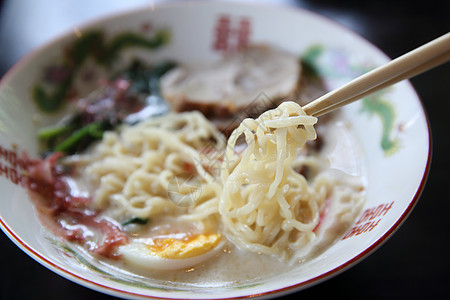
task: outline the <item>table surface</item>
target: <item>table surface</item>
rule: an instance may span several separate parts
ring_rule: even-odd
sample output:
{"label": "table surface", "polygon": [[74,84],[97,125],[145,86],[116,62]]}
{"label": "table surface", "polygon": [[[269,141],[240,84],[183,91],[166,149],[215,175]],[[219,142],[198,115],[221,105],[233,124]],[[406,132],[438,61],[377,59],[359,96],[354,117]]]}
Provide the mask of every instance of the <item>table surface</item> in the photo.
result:
{"label": "table surface", "polygon": [[[449,239],[450,218],[450,199],[447,189],[450,166],[449,127],[450,95],[450,66],[448,63],[410,80],[421,98],[431,123],[433,144],[433,157],[430,174],[421,198],[409,218],[390,239],[366,259],[342,273],[322,283],[283,298],[328,296],[337,295],[350,299],[392,299],[401,297],[408,299],[438,299],[450,295],[448,284],[450,277]],[[425,1],[400,1],[392,0],[365,1],[339,0],[270,1],[301,7],[333,19],[356,32],[378,47],[390,57],[394,58],[450,31],[450,1],[431,0]],[[155,1],[132,0],[67,0],[63,1],[53,0],[30,1],[26,0],[0,0],[0,77],[27,52],[75,26],[101,15],[122,10]],[[2,270],[0,276],[0,299],[91,299],[114,299],[108,296],[78,285],[53,273],[22,252],[4,234],[0,232],[0,247],[2,255]]]}

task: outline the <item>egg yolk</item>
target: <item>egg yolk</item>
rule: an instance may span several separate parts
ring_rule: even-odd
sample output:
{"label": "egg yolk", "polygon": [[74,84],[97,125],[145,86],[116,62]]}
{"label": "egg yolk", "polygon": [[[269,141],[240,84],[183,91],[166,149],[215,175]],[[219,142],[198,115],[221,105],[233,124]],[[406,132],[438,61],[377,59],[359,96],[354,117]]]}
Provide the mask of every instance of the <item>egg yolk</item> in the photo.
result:
{"label": "egg yolk", "polygon": [[194,257],[205,253],[213,249],[220,242],[221,236],[220,234],[200,234],[184,239],[165,238],[163,239],[155,239],[153,245],[146,245],[149,250],[159,256],[168,259],[184,259]]}

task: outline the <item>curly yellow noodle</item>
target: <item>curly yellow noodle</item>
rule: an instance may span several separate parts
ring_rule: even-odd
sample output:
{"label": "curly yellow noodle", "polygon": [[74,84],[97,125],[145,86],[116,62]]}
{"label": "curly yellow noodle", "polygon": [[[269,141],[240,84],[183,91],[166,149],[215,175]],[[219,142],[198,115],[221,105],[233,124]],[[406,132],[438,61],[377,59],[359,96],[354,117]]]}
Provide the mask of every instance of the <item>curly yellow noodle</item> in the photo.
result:
{"label": "curly yellow noodle", "polygon": [[[245,119],[229,138],[228,143],[211,122],[198,112],[173,113],[131,126],[124,126],[117,131],[105,133],[103,140],[82,158],[85,165],[82,176],[87,178],[95,189],[92,206],[108,212],[108,215],[119,221],[132,217],[153,218],[164,216],[182,222],[192,222],[199,228],[213,227],[223,232],[227,239],[241,250],[274,255],[283,260],[287,260],[305,255],[313,246],[318,234],[316,230],[327,199],[332,195],[343,200],[343,210],[340,214],[344,220],[353,216],[356,202],[352,188],[341,187],[333,178],[322,173],[322,162],[317,157],[300,154],[305,143],[316,138],[314,125],[317,121],[316,117],[307,116],[301,107],[293,102],[284,102],[277,108],[266,112],[256,119]],[[186,183],[177,187],[176,193],[192,197],[191,205],[180,205],[170,198],[175,179]],[[314,179],[311,183],[295,169],[306,166]],[[194,183],[199,188],[196,195],[192,190]],[[242,146],[242,137],[245,141],[245,149],[241,152]]]}
{"label": "curly yellow noodle", "polygon": [[[230,137],[223,162],[222,174],[223,189],[219,205],[219,209],[227,238],[240,247],[255,252],[276,255],[283,258],[291,257],[293,248],[300,248],[313,239],[315,235],[313,231],[319,221],[320,207],[325,201],[324,193],[316,193],[313,187],[308,186],[305,178],[294,170],[293,163],[298,155],[298,150],[304,145],[306,141],[315,139],[316,135],[313,125],[317,122],[316,118],[306,115],[299,105],[293,102],[284,102],[278,108],[265,112],[257,120],[245,119]],[[238,156],[233,152],[237,141],[242,134],[245,138],[247,148]]]}

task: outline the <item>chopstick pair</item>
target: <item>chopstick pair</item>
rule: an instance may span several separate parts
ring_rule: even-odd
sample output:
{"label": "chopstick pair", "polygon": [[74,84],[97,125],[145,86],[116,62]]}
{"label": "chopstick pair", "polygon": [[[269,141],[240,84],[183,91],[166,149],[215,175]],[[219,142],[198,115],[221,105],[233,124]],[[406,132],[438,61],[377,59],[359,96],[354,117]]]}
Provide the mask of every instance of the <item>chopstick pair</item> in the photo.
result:
{"label": "chopstick pair", "polygon": [[330,92],[307,104],[303,108],[307,114],[317,117],[360,99],[396,83],[403,80],[413,77],[444,63],[450,60],[450,32],[440,37],[397,58],[388,63],[358,77],[349,82],[341,87]]}

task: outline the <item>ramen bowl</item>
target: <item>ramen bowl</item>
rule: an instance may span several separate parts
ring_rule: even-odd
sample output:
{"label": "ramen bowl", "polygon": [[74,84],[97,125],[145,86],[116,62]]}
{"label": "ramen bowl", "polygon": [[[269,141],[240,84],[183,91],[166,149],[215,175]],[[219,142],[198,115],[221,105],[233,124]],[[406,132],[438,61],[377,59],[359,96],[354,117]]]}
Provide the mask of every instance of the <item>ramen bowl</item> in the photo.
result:
{"label": "ramen bowl", "polygon": [[[388,57],[358,35],[322,17],[303,10],[283,7],[218,3],[182,4],[158,5],[107,17],[79,27],[28,55],[13,67],[0,81],[0,189],[2,193],[0,204],[0,224],[3,231],[18,247],[44,266],[69,280],[101,292],[123,298],[142,299],[152,298],[209,299],[259,297],[273,297],[307,288],[341,272],[365,258],[390,237],[405,220],[417,202],[426,180],[430,163],[430,140],[429,125],[421,103],[409,82],[401,82],[366,99],[356,102],[341,109],[339,118],[346,121],[359,142],[362,166],[367,186],[365,203],[350,227],[335,243],[321,253],[284,272],[241,281],[188,283],[156,280],[139,275],[91,258],[72,244],[53,235],[40,223],[33,205],[22,182],[26,175],[22,161],[24,153],[31,157],[39,156],[38,129],[58,121],[67,111],[66,103],[71,95],[85,95],[95,87],[96,82],[93,78],[111,74],[122,65],[136,58],[152,61],[171,59],[190,64],[203,64],[216,61],[225,53],[256,43],[272,44],[300,57],[310,59],[326,84],[327,89],[332,89],[373,68],[389,61]],[[95,34],[102,37],[102,43],[90,48],[82,43]],[[95,57],[100,46],[110,56],[102,62]],[[76,61],[76,68],[64,69],[64,63],[68,60]],[[339,169],[342,163],[335,158],[334,167]],[[46,91],[45,97],[40,97],[36,90]]]}

